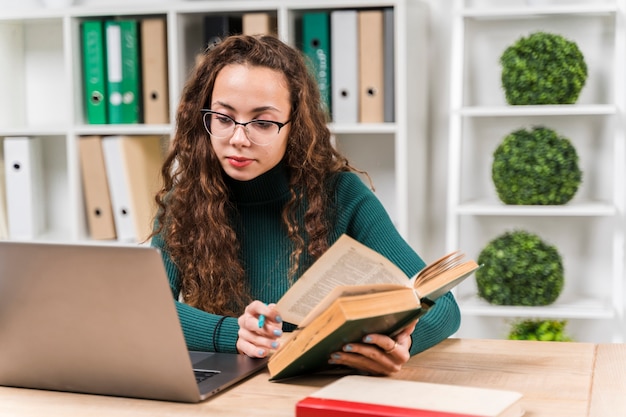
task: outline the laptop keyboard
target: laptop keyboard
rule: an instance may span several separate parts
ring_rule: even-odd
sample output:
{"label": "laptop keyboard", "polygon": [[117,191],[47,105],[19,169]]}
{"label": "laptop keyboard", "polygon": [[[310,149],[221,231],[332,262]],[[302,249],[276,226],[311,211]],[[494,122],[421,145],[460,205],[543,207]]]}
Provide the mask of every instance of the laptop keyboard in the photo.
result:
{"label": "laptop keyboard", "polygon": [[201,370],[194,370],[195,377],[197,383],[200,383],[205,380],[209,378],[218,374],[219,374],[219,371]]}

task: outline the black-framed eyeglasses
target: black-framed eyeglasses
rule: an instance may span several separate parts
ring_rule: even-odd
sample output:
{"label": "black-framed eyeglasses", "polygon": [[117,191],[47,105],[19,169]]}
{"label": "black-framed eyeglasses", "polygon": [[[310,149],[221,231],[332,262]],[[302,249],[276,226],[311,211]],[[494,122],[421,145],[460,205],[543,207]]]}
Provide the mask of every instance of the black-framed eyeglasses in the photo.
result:
{"label": "black-framed eyeglasses", "polygon": [[246,122],[238,122],[229,116],[209,109],[202,109],[203,117],[203,123],[206,130],[212,137],[219,139],[230,139],[234,134],[237,126],[242,126],[248,140],[253,143],[262,146],[268,145],[277,137],[281,130],[290,120],[283,123],[274,121],[256,119]]}

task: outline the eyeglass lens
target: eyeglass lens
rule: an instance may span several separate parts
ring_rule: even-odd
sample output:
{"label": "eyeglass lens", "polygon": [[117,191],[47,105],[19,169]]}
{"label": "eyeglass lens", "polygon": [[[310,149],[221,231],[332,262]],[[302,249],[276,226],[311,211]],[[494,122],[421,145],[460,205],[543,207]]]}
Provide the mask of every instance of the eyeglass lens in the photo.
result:
{"label": "eyeglass lens", "polygon": [[231,118],[225,115],[210,113],[204,113],[204,123],[209,133],[216,138],[222,139],[231,138],[234,134],[237,126],[242,126],[249,140],[254,143],[261,145],[267,145],[279,134],[279,126],[268,121],[251,121],[245,124],[237,123]]}

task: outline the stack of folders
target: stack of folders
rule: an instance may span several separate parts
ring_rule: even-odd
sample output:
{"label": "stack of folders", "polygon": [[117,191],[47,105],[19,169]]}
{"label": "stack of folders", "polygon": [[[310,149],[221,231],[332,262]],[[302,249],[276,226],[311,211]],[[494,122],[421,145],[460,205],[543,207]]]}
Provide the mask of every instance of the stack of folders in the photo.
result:
{"label": "stack of folders", "polygon": [[334,123],[374,123],[393,122],[395,118],[394,110],[394,12],[392,8],[355,10],[345,9],[305,12],[302,17],[301,43],[303,52],[306,56],[316,77],[323,102]]}
{"label": "stack of folders", "polygon": [[123,242],[144,242],[151,232],[154,218],[157,208],[154,198],[161,186],[160,171],[164,156],[164,138],[157,136],[87,136],[79,138],[79,147],[85,208],[90,237],[97,240],[114,239]]}
{"label": "stack of folders", "polygon": [[81,25],[85,121],[90,124],[132,124],[136,123],[163,124],[169,123],[168,86],[166,23],[164,17],[151,17],[140,19],[96,19],[83,21]]}
{"label": "stack of folders", "polygon": [[[167,28],[165,17],[156,16],[138,19],[126,18],[84,20],[81,25],[82,45],[83,80],[85,122],[91,124],[111,124],[126,123],[165,124],[169,123]],[[198,49],[202,50],[207,46],[228,35],[240,33],[255,34],[277,34],[276,14],[264,12],[250,12],[237,16],[217,14],[206,15],[203,19],[203,40],[198,39]]]}

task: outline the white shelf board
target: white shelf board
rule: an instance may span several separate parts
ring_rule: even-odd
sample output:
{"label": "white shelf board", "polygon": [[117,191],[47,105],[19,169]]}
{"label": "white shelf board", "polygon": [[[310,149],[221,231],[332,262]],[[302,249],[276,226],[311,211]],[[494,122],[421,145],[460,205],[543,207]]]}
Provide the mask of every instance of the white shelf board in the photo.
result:
{"label": "white shelf board", "polygon": [[4,128],[0,129],[0,137],[22,136],[26,136],[31,137],[35,136],[39,137],[44,136],[65,136],[68,131],[68,127],[56,126],[51,126],[47,127],[31,127],[9,128]]}
{"label": "white shelf board", "polygon": [[609,116],[617,114],[617,107],[614,105],[604,104],[582,105],[574,105],[516,105],[494,106],[478,106],[464,107],[457,111],[461,116],[468,117],[500,117],[523,116]]}
{"label": "white shelf board", "polygon": [[396,123],[348,123],[350,124],[342,123],[339,124],[335,123],[330,123],[328,126],[332,134],[395,134],[397,130]]}
{"label": "white shelf board", "polygon": [[97,124],[92,125],[79,125],[74,128],[74,132],[78,135],[168,135],[173,133],[173,127],[168,124],[160,124],[156,125],[146,124]]}
{"label": "white shelf board", "polygon": [[518,306],[505,306],[493,305],[475,295],[456,297],[461,310],[461,315],[483,316],[513,318],[543,318],[566,319],[610,319],[614,318],[615,314],[609,303],[603,300],[597,299],[591,299],[583,297],[571,297],[568,299],[557,299],[553,304],[546,306],[536,306],[532,307]]}
{"label": "white shelf board", "polygon": [[606,202],[593,201],[579,202],[574,202],[563,205],[509,205],[499,202],[484,200],[477,200],[461,204],[455,208],[458,215],[491,216],[615,216],[618,210],[613,204]]}
{"label": "white shelf board", "polygon": [[[609,15],[617,12],[617,5],[614,3],[604,3],[596,2],[592,4],[568,5],[550,5],[516,6],[507,7],[506,5],[501,7],[468,7],[456,12],[467,18],[499,19],[516,18],[535,18],[543,16],[560,15]],[[507,4],[503,1],[502,4]]]}

